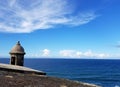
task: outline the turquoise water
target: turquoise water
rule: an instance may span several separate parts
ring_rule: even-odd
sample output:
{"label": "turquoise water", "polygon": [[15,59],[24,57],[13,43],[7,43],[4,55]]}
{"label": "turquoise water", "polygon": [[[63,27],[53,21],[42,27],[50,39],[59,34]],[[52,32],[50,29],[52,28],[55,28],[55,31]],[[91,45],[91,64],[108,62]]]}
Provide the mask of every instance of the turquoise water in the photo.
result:
{"label": "turquoise water", "polygon": [[[47,75],[52,76],[58,77],[65,78],[73,80],[81,81],[91,83],[105,87],[120,87],[120,60],[100,60],[90,59],[92,60],[84,59],[86,60],[82,59],[25,59],[25,66],[36,69],[41,70],[47,73]],[[1,63],[9,63],[9,59],[0,59]]]}

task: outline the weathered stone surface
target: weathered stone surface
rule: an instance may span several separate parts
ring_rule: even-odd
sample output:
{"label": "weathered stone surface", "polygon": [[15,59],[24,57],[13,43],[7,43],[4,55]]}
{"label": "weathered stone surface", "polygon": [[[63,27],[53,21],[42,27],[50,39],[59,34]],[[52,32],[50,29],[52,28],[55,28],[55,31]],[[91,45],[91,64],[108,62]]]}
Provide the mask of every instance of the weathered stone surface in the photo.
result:
{"label": "weathered stone surface", "polygon": [[44,72],[33,69],[21,66],[14,65],[4,64],[0,63],[0,70],[5,70],[6,71],[13,72],[26,73],[37,74],[41,75],[45,75],[47,73],[44,73]]}
{"label": "weathered stone surface", "polygon": [[16,65],[23,66],[24,64],[24,57],[25,53],[24,49],[21,45],[19,41],[18,41],[16,45],[13,47],[9,53],[11,55],[10,62],[11,65]]}
{"label": "weathered stone surface", "polygon": [[99,86],[98,86],[91,84],[81,82],[68,80],[64,79],[57,78],[53,77],[51,77],[44,75],[35,75],[34,73],[34,75],[19,73],[11,72],[3,71],[1,72],[0,73],[0,87],[101,87]]}
{"label": "weathered stone surface", "polygon": [[10,54],[14,53],[25,54],[25,53],[24,49],[21,45],[19,40],[16,45],[11,49]]}

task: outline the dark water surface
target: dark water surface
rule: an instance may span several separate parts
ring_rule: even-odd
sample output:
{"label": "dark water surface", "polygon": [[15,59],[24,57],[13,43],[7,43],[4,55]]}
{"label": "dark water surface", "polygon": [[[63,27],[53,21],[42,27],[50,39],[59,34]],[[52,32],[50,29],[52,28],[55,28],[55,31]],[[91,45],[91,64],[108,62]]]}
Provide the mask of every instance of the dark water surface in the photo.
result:
{"label": "dark water surface", "polygon": [[[120,87],[120,60],[106,60],[90,59],[36,59],[32,58],[34,59],[25,59],[25,63],[24,65],[31,68],[41,70],[47,73],[47,75],[52,76],[58,77],[65,78],[73,80],[81,81],[91,83],[105,87]],[[9,59],[2,58],[0,61],[2,63],[9,63]]]}

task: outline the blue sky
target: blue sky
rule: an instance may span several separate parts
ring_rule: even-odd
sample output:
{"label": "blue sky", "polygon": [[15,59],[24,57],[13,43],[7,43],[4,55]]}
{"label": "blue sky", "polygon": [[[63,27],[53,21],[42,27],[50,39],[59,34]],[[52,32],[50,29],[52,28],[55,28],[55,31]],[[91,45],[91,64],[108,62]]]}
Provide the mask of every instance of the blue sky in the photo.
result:
{"label": "blue sky", "polygon": [[43,58],[49,58],[47,57],[56,58],[100,58],[105,59],[116,58],[120,58],[120,10],[119,12],[120,4],[120,0],[34,0],[0,0],[0,57],[9,57],[9,52],[14,45],[15,45],[17,41],[20,41],[26,52],[26,57]]}

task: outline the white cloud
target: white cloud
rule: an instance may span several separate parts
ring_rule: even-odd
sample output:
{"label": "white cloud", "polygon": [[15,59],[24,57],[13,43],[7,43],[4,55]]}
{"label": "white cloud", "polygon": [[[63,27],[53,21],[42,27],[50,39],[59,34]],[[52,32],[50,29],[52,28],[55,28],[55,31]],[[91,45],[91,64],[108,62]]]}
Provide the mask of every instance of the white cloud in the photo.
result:
{"label": "white cloud", "polygon": [[72,19],[69,23],[75,26],[82,25],[87,23],[95,19],[98,15],[95,14],[94,11],[90,11],[82,13],[81,13],[78,15],[72,18],[70,19]]}
{"label": "white cloud", "polygon": [[94,53],[90,50],[89,50],[84,53],[82,54],[86,57],[94,57]]}
{"label": "white cloud", "polygon": [[69,1],[65,0],[35,0],[37,1],[31,0],[6,0],[6,3],[4,0],[0,0],[0,20],[1,18],[0,25],[0,31],[2,32],[19,33],[28,33],[36,30],[43,29],[47,29],[55,27],[55,25],[60,24],[71,26],[78,26],[84,24],[85,24],[96,18],[96,16],[95,12],[86,12],[82,13],[82,12],[78,14],[74,15],[73,14],[74,11],[70,10],[71,9]]}
{"label": "white cloud", "polygon": [[83,53],[79,51],[77,51],[75,55],[77,56],[75,57],[82,57]]}
{"label": "white cloud", "polygon": [[41,52],[43,52],[42,56],[46,56],[46,57],[50,56],[50,50],[46,49],[45,49]]}
{"label": "white cloud", "polygon": [[96,57],[101,58],[111,57],[110,56],[109,54],[99,53],[101,54],[97,54]]}
{"label": "white cloud", "polygon": [[83,52],[75,50],[62,50],[60,51],[59,52],[60,56],[65,57],[79,58],[106,58],[110,57],[110,55],[105,53],[95,53],[90,50],[89,50],[85,52]]}
{"label": "white cloud", "polygon": [[101,58],[106,58],[110,57],[110,55],[105,53],[95,53],[91,51],[93,50],[89,50],[83,54],[85,55],[83,56],[88,57]]}
{"label": "white cloud", "polygon": [[75,55],[73,55],[75,51],[73,50],[62,50],[58,53],[62,56],[67,57],[73,57]]}

